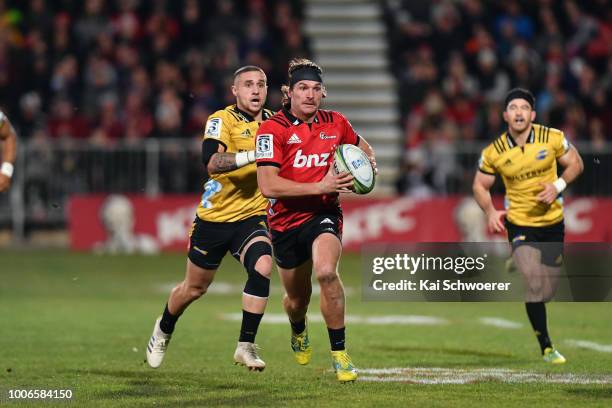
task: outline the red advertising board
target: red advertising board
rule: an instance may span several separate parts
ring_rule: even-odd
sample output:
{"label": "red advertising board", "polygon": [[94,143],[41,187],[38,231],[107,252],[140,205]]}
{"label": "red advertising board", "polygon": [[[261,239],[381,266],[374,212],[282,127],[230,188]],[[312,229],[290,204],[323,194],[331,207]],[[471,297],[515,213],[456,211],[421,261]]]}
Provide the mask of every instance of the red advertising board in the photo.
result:
{"label": "red advertising board", "polygon": [[[110,195],[106,196],[79,196],[71,199],[69,216],[71,248],[75,250],[95,250],[113,252],[155,252],[159,250],[186,250],[187,236],[193,220],[198,196],[165,196],[154,198],[139,196]],[[357,251],[362,244],[381,242],[444,242],[505,240],[503,235],[493,236],[487,233],[483,214],[471,198],[451,197],[416,200],[409,197],[348,199],[343,201],[344,217],[344,246],[347,251]],[[565,203],[566,238],[568,242],[612,242],[612,199],[584,198],[573,198]],[[501,198],[496,198],[496,205],[501,209]]]}

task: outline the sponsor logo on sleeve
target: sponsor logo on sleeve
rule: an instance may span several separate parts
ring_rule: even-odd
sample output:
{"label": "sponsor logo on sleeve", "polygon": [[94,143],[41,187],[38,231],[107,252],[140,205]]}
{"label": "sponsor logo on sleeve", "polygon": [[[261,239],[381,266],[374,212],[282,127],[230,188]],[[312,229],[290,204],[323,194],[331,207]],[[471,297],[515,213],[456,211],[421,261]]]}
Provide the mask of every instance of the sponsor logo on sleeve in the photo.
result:
{"label": "sponsor logo on sleeve", "polygon": [[261,134],[257,136],[256,147],[256,159],[269,159],[273,158],[273,134]]}
{"label": "sponsor logo on sleeve", "polygon": [[222,119],[220,118],[212,118],[207,121],[207,122],[205,130],[205,136],[216,138],[220,138],[222,125]]}

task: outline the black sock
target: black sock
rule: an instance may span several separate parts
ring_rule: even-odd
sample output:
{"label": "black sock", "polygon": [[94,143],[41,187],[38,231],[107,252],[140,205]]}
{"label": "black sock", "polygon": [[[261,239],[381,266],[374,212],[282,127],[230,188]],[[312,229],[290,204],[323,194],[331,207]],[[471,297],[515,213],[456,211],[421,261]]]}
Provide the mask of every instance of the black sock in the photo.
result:
{"label": "black sock", "polygon": [[242,311],[243,315],[242,322],[239,339],[240,342],[247,342],[254,343],[258,328],[262,318],[264,314],[260,314],[252,313],[244,310]]}
{"label": "black sock", "polygon": [[535,302],[531,303],[525,303],[527,314],[537,337],[542,353],[543,353],[545,348],[552,347],[550,338],[549,337],[547,329],[546,313],[545,304],[542,302]]}
{"label": "black sock", "polygon": [[306,324],[305,319],[296,322],[290,321],[293,333],[298,334],[300,334],[304,332],[306,328]]}
{"label": "black sock", "polygon": [[338,351],[345,350],[345,327],[338,329],[334,329],[328,328],[328,332],[330,341],[331,349],[333,351]]}
{"label": "black sock", "polygon": [[160,323],[160,328],[164,333],[168,334],[172,334],[175,328],[175,325],[180,315],[174,315],[170,313],[168,309],[168,305],[166,304]]}

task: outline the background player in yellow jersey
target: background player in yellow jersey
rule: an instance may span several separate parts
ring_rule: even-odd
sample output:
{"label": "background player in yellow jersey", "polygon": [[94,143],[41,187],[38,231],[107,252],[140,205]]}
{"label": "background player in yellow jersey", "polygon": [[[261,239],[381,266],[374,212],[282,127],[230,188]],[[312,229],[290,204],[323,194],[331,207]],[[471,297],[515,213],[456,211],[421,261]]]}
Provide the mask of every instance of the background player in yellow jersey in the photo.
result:
{"label": "background player in yellow jersey", "polygon": [[0,149],[2,152],[2,156],[0,162],[0,192],[8,190],[10,186],[13,173],[17,150],[17,135],[12,125],[4,113],[0,109]]}
{"label": "background player in yellow jersey", "polygon": [[[492,231],[499,232],[506,230],[513,249],[512,260],[523,275],[526,286],[526,311],[541,348],[544,361],[552,363],[563,363],[567,360],[554,348],[548,334],[545,303],[553,297],[556,288],[562,260],[564,233],[563,211],[561,194],[568,184],[575,180],[583,170],[582,160],[575,147],[569,144],[562,131],[532,123],[536,116],[534,109],[535,99],[529,90],[517,88],[509,92],[505,100],[504,120],[508,123],[508,131],[497,138],[483,150],[473,185],[475,199],[486,214],[488,225]],[[505,210],[496,210],[492,202],[490,190],[494,183],[496,173],[501,175],[506,191]],[[557,177],[557,161],[564,169],[561,176]]]}
{"label": "background player in yellow jersey", "polygon": [[272,265],[272,251],[267,228],[265,213],[267,202],[258,189],[255,161],[255,138],[260,122],[273,115],[271,111],[264,109],[267,93],[266,75],[260,67],[246,66],[235,71],[232,91],[236,99],[236,104],[216,112],[209,117],[204,131],[203,152],[203,161],[209,174],[191,231],[186,273],[185,279],[173,289],[162,316],[157,319],[147,350],[147,361],[151,367],[156,368],[161,364],[177,320],[190,303],[202,296],[210,285],[222,259],[228,251],[243,265],[248,275],[242,298],[243,317],[239,340],[234,357],[235,362],[260,371],[265,368],[265,362],[259,357],[254,340],[269,297],[269,282]]}

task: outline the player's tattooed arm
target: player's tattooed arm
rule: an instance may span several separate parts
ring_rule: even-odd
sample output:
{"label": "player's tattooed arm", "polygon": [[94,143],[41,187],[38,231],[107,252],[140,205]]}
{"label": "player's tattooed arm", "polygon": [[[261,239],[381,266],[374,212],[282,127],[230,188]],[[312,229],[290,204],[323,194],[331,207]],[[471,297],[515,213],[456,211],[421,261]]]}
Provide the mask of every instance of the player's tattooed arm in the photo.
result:
{"label": "player's tattooed arm", "polygon": [[209,173],[220,173],[229,172],[245,166],[255,162],[255,150],[247,151],[236,153],[219,152],[214,154],[209,161],[208,168]]}
{"label": "player's tattooed arm", "polygon": [[209,174],[230,172],[255,162],[255,152],[254,150],[235,153],[225,152],[226,148],[224,144],[215,141],[211,139],[208,139],[203,142],[203,162],[205,165]]}
{"label": "player's tattooed arm", "polygon": [[209,173],[222,173],[232,171],[237,169],[238,167],[236,160],[236,153],[217,152],[212,156],[208,165],[208,169]]}

